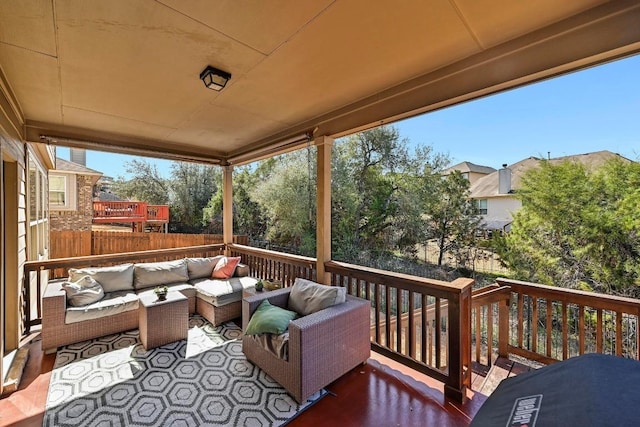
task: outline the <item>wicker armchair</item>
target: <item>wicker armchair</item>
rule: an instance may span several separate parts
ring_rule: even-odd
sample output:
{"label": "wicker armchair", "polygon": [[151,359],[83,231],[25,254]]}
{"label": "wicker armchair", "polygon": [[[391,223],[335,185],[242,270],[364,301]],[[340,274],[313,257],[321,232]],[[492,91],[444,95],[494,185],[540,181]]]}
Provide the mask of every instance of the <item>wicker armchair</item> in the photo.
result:
{"label": "wicker armchair", "polygon": [[[248,360],[259,367],[280,384],[300,403],[304,402],[314,393],[325,387],[358,365],[366,362],[370,355],[370,303],[365,300],[347,295],[346,302],[326,308],[315,313],[296,319],[289,324],[289,337],[288,360],[281,359],[265,349],[251,337],[243,336],[243,350]],[[285,288],[248,297],[243,300],[243,329],[245,330],[252,314],[264,299],[268,299],[271,304],[286,308],[291,288]]]}

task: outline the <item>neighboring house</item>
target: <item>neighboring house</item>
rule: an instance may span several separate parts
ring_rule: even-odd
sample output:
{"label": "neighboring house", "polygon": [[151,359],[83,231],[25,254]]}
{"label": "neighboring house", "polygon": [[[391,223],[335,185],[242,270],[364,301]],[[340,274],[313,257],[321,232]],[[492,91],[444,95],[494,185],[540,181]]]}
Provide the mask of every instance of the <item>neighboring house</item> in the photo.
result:
{"label": "neighboring house", "polygon": [[78,163],[56,158],[56,169],[49,171],[49,195],[50,227],[51,231],[70,230],[77,230],[82,231],[91,230],[93,218],[93,200],[95,192],[95,187],[98,181],[102,177],[102,173],[86,167]]}
{"label": "neighboring house", "polygon": [[479,165],[466,161],[457,164],[446,169],[442,173],[442,175],[448,175],[454,171],[460,171],[463,177],[468,180],[470,184],[473,184],[483,177],[496,171],[493,167]]}
{"label": "neighboring house", "polygon": [[[540,166],[541,158],[531,157],[513,164],[509,167],[505,164],[501,169],[481,178],[471,185],[470,192],[470,197],[475,200],[480,214],[483,218],[483,227],[488,230],[494,230],[509,231],[513,218],[513,214],[522,207],[522,202],[515,196],[521,185],[522,177],[526,171]],[[591,169],[597,168],[613,158],[619,158],[627,161],[631,161],[617,154],[606,150],[592,153],[580,154],[548,159],[551,164],[557,164],[567,161],[581,163]]]}
{"label": "neighboring house", "polygon": [[97,201],[124,201],[124,199],[110,191],[114,183],[114,178],[107,176],[102,176],[98,181],[96,185],[97,190],[95,196]]}

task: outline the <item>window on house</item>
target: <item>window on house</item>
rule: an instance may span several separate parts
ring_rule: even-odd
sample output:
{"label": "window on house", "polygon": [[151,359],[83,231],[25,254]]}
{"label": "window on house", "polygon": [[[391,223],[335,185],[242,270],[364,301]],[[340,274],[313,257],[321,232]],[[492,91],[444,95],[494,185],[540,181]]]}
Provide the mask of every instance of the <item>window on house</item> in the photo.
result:
{"label": "window on house", "polygon": [[75,209],[75,180],[73,175],[56,174],[50,173],[49,178],[49,200],[50,208],[56,210],[70,210]]}
{"label": "window on house", "polygon": [[47,186],[46,174],[43,168],[35,162],[29,154],[28,194],[29,214],[28,243],[28,260],[39,260],[47,257],[49,243],[48,234],[48,223],[47,194],[46,190]]}
{"label": "window on house", "polygon": [[477,213],[480,215],[485,215],[488,213],[487,204],[487,199],[477,199],[476,202]]}
{"label": "window on house", "polygon": [[464,179],[469,180],[469,174],[470,173],[466,172],[461,174]]}

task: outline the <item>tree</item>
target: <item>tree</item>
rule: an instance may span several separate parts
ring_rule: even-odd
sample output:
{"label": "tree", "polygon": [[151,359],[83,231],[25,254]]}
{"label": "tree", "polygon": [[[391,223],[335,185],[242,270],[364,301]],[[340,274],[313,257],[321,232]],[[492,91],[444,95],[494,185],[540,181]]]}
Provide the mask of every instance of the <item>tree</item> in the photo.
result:
{"label": "tree", "polygon": [[316,186],[315,161],[315,155],[306,150],[301,150],[281,156],[269,163],[261,165],[256,172],[259,176],[250,194],[252,199],[258,204],[262,213],[267,219],[266,238],[276,244],[286,246],[294,246],[300,248],[301,253],[311,256],[315,254],[315,223],[316,219],[315,190]]}
{"label": "tree", "polygon": [[123,198],[146,202],[150,204],[167,204],[169,200],[169,185],[168,181],[162,178],[159,173],[156,166],[144,160],[137,160],[135,159],[124,163],[124,168],[127,173],[132,175],[132,179],[126,180],[122,177],[118,177],[114,182],[112,189],[113,193]]}
{"label": "tree", "polygon": [[591,170],[579,163],[569,162],[554,165],[547,161],[541,161],[540,167],[525,174],[519,196],[524,206],[514,217],[511,233],[497,241],[497,249],[503,261],[519,278],[552,285],[598,291],[617,295],[640,296],[638,285],[640,269],[640,217],[636,208],[640,205],[640,167],[637,163],[613,160],[596,170]]}
{"label": "tree", "polygon": [[219,167],[182,162],[175,162],[171,167],[171,182],[170,205],[171,215],[169,227],[172,232],[193,233],[201,233],[204,229],[203,220],[203,210],[221,185],[221,172]]}
{"label": "tree", "polygon": [[419,147],[410,156],[407,139],[401,139],[398,131],[395,127],[384,126],[350,136],[335,146],[333,158],[332,209],[333,245],[335,258],[353,262],[365,262],[367,257],[377,258],[398,251],[405,255],[415,255],[416,245],[425,235],[423,197],[432,193],[432,184],[439,180],[439,172],[447,160],[444,156],[434,155],[429,147]]}
{"label": "tree", "polygon": [[[241,167],[234,170],[233,183],[233,216],[234,232],[237,234],[247,234],[251,240],[263,240],[265,237],[267,222],[264,211],[261,207],[258,202],[251,197],[251,192],[260,180],[260,167],[255,172],[249,167]],[[207,205],[203,210],[203,225],[207,226],[207,229],[215,233],[222,233],[223,188],[219,186]]]}
{"label": "tree", "polygon": [[452,252],[460,265],[467,266],[472,254],[471,250],[475,247],[475,233],[478,227],[480,220],[473,201],[469,199],[469,181],[463,177],[459,170],[454,172],[440,179],[435,185],[435,196],[425,199],[426,205],[425,209],[429,219],[429,237],[436,240],[439,252],[438,257],[438,266],[442,265],[445,253]]}

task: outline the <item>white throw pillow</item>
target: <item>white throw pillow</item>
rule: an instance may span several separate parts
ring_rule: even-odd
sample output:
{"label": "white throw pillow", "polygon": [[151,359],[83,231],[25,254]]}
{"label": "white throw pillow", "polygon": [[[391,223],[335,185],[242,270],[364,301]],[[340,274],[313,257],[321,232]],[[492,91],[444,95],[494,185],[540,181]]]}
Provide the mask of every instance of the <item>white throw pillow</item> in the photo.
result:
{"label": "white throw pillow", "polygon": [[61,285],[66,294],[68,303],[72,306],[76,307],[91,304],[100,300],[104,297],[104,291],[102,287],[93,277],[87,275],[74,282],[65,282]]}

